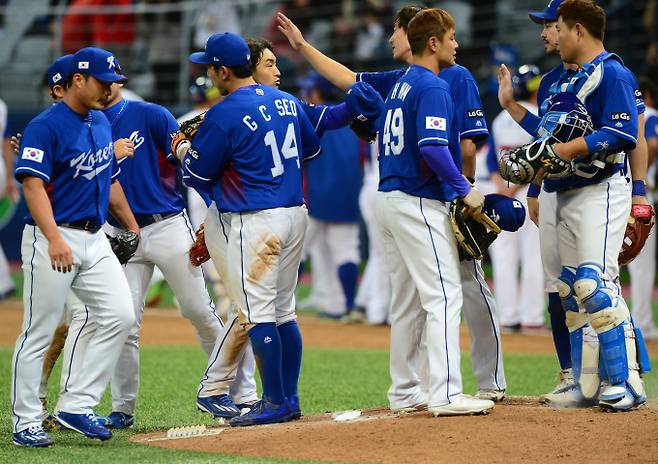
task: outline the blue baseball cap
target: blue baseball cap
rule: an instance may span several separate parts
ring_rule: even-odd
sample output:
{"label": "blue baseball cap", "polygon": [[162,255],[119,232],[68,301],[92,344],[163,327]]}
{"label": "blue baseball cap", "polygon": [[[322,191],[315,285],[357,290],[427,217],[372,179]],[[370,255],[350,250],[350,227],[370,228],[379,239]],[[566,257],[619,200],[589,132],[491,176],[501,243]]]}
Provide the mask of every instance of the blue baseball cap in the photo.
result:
{"label": "blue baseball cap", "polygon": [[63,85],[68,80],[70,67],[73,55],[67,54],[56,59],[50,66],[47,71],[48,88],[53,89],[57,85]]}
{"label": "blue baseball cap", "polygon": [[206,65],[217,65],[231,67],[238,67],[250,64],[250,50],[246,42],[241,36],[229,32],[212,34],[206,42],[205,51],[192,53],[189,57],[189,61],[199,64]]}
{"label": "blue baseball cap", "polygon": [[525,222],[526,213],[525,208],[521,202],[513,198],[498,194],[487,194],[485,198],[483,210],[502,230],[513,232],[517,231]]}
{"label": "blue baseball cap", "polygon": [[561,4],[564,0],[551,0],[546,8],[543,12],[533,12],[529,13],[529,16],[532,21],[539,24],[543,24],[547,22],[554,22],[558,20],[557,10]]}
{"label": "blue baseball cap", "polygon": [[77,73],[89,75],[102,82],[109,83],[123,83],[127,82],[128,78],[120,73],[120,69],[118,65],[118,61],[112,53],[104,49],[93,47],[87,47],[77,51],[72,57],[69,72],[70,75]]}
{"label": "blue baseball cap", "polygon": [[361,120],[359,121],[376,120],[384,112],[384,102],[378,92],[369,84],[365,82],[357,82],[348,90],[345,101],[347,106],[354,118]]}

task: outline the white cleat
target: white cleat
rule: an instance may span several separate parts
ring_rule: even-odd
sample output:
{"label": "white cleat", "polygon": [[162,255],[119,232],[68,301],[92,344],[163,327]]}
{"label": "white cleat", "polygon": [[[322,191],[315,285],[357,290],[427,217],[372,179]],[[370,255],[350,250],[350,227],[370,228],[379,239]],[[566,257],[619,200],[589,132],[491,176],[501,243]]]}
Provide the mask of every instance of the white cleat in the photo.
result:
{"label": "white cleat", "polygon": [[564,369],[559,372],[559,382],[557,386],[549,393],[541,396],[540,399],[543,402],[547,402],[554,401],[556,397],[554,396],[561,394],[570,389],[575,385],[576,385],[576,381],[573,375],[573,370],[570,368]]}
{"label": "white cleat", "polygon": [[494,406],[494,402],[490,400],[480,399],[466,394],[462,394],[457,397],[451,403],[439,406],[429,407],[428,410],[434,416],[471,415],[487,414]]}
{"label": "white cleat", "polygon": [[504,399],[506,393],[506,389],[497,390],[499,389],[479,389],[475,397],[482,400],[489,400],[494,402],[498,402]]}
{"label": "white cleat", "polygon": [[574,384],[568,389],[555,393],[550,393],[544,396],[543,399],[549,406],[559,408],[567,408],[588,407],[594,405],[595,401],[584,397],[578,384]]}
{"label": "white cleat", "polygon": [[427,404],[423,403],[413,406],[404,407],[396,408],[391,408],[391,411],[395,413],[410,413],[427,410],[428,409]]}

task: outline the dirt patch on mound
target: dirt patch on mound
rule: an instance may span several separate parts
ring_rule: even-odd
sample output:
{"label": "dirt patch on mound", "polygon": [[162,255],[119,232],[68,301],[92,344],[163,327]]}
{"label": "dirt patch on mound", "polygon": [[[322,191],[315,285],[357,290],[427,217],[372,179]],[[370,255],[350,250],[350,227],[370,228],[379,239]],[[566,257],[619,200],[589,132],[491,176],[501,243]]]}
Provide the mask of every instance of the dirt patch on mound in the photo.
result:
{"label": "dirt patch on mound", "polygon": [[426,412],[394,416],[386,410],[365,410],[360,418],[351,422],[339,423],[332,420],[330,414],[303,418],[299,421],[283,424],[242,428],[226,428],[217,435],[163,441],[164,433],[135,436],[133,440],[154,446],[244,456],[336,462],[354,462],[391,464],[410,463],[448,463],[452,464],[541,462],[654,463],[658,461],[658,411],[655,404],[629,413],[604,413],[596,409],[557,409],[541,406],[536,399],[514,398],[496,406],[492,413],[486,416],[450,417],[433,418]]}

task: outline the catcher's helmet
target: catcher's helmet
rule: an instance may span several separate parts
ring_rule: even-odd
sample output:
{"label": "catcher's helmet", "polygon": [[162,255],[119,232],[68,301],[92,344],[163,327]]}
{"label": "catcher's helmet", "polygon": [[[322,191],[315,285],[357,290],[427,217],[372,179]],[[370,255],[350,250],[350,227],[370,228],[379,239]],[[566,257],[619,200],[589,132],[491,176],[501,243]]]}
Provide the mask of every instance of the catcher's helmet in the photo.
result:
{"label": "catcher's helmet", "polygon": [[513,90],[515,99],[525,100],[526,99],[539,88],[539,84],[541,80],[541,73],[538,67],[530,64],[527,64],[520,66],[517,72],[512,78]]}
{"label": "catcher's helmet", "polygon": [[540,123],[538,131],[539,138],[551,138],[550,143],[565,142],[593,133],[593,124],[586,108],[575,94],[568,92],[560,92],[549,97],[545,103],[547,106],[547,110]]}

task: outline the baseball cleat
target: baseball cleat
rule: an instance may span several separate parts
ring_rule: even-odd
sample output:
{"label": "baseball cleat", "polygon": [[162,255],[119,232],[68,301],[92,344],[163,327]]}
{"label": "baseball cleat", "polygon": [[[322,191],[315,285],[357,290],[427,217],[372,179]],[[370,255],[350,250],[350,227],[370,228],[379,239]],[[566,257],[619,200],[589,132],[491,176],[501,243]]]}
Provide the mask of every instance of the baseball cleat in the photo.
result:
{"label": "baseball cleat", "polygon": [[542,402],[546,402],[550,401],[550,396],[561,393],[572,388],[576,383],[573,373],[572,368],[568,368],[560,370],[559,375],[559,382],[557,386],[549,393],[541,396],[540,399]]}
{"label": "baseball cleat", "polygon": [[594,405],[594,401],[585,397],[582,393],[579,384],[573,384],[573,385],[557,393],[551,393],[546,395],[542,398],[543,402],[547,403],[549,406],[559,408],[567,408],[588,407]]}
{"label": "baseball cleat", "polygon": [[260,400],[247,414],[240,416],[234,417],[228,422],[232,426],[246,426],[268,424],[292,421],[294,414],[289,402],[286,398],[283,403],[278,405],[265,400]]}
{"label": "baseball cleat", "polygon": [[294,395],[289,398],[288,398],[292,412],[293,412],[291,419],[294,420],[300,419],[302,415],[301,408],[300,409],[299,399],[298,395]]}
{"label": "baseball cleat", "polygon": [[132,428],[134,424],[134,416],[121,412],[113,412],[107,416],[97,416],[97,422],[104,426],[108,428],[119,429]]}
{"label": "baseball cleat", "polygon": [[397,413],[411,413],[425,410],[429,409],[426,403],[421,403],[416,405],[403,407],[390,408],[392,412]]}
{"label": "baseball cleat", "polygon": [[13,434],[13,443],[16,445],[26,447],[47,447],[53,445],[54,441],[50,437],[40,426],[33,426],[20,432]]}
{"label": "baseball cleat", "polygon": [[112,435],[111,431],[98,422],[95,414],[91,413],[83,414],[77,414],[60,411],[56,414],[56,419],[65,427],[82,434],[89,438],[98,439],[102,441],[110,439]]}
{"label": "baseball cleat", "polygon": [[489,410],[494,407],[494,402],[489,400],[479,399],[469,395],[461,394],[454,399],[451,403],[439,406],[429,407],[428,409],[435,417],[440,416],[465,415],[471,415],[488,414]]}
{"label": "baseball cleat", "polygon": [[506,393],[506,389],[479,389],[475,397],[479,399],[485,400],[489,400],[494,402],[498,402],[504,399]]}
{"label": "baseball cleat", "polygon": [[639,395],[634,394],[631,388],[623,384],[619,385],[609,385],[600,393],[598,405],[603,411],[614,412],[629,411],[643,405],[646,401],[646,395],[643,394]]}
{"label": "baseball cleat", "polygon": [[228,394],[222,394],[208,397],[197,397],[197,406],[199,410],[212,414],[215,417],[229,419],[241,415],[241,408],[238,408]]}

